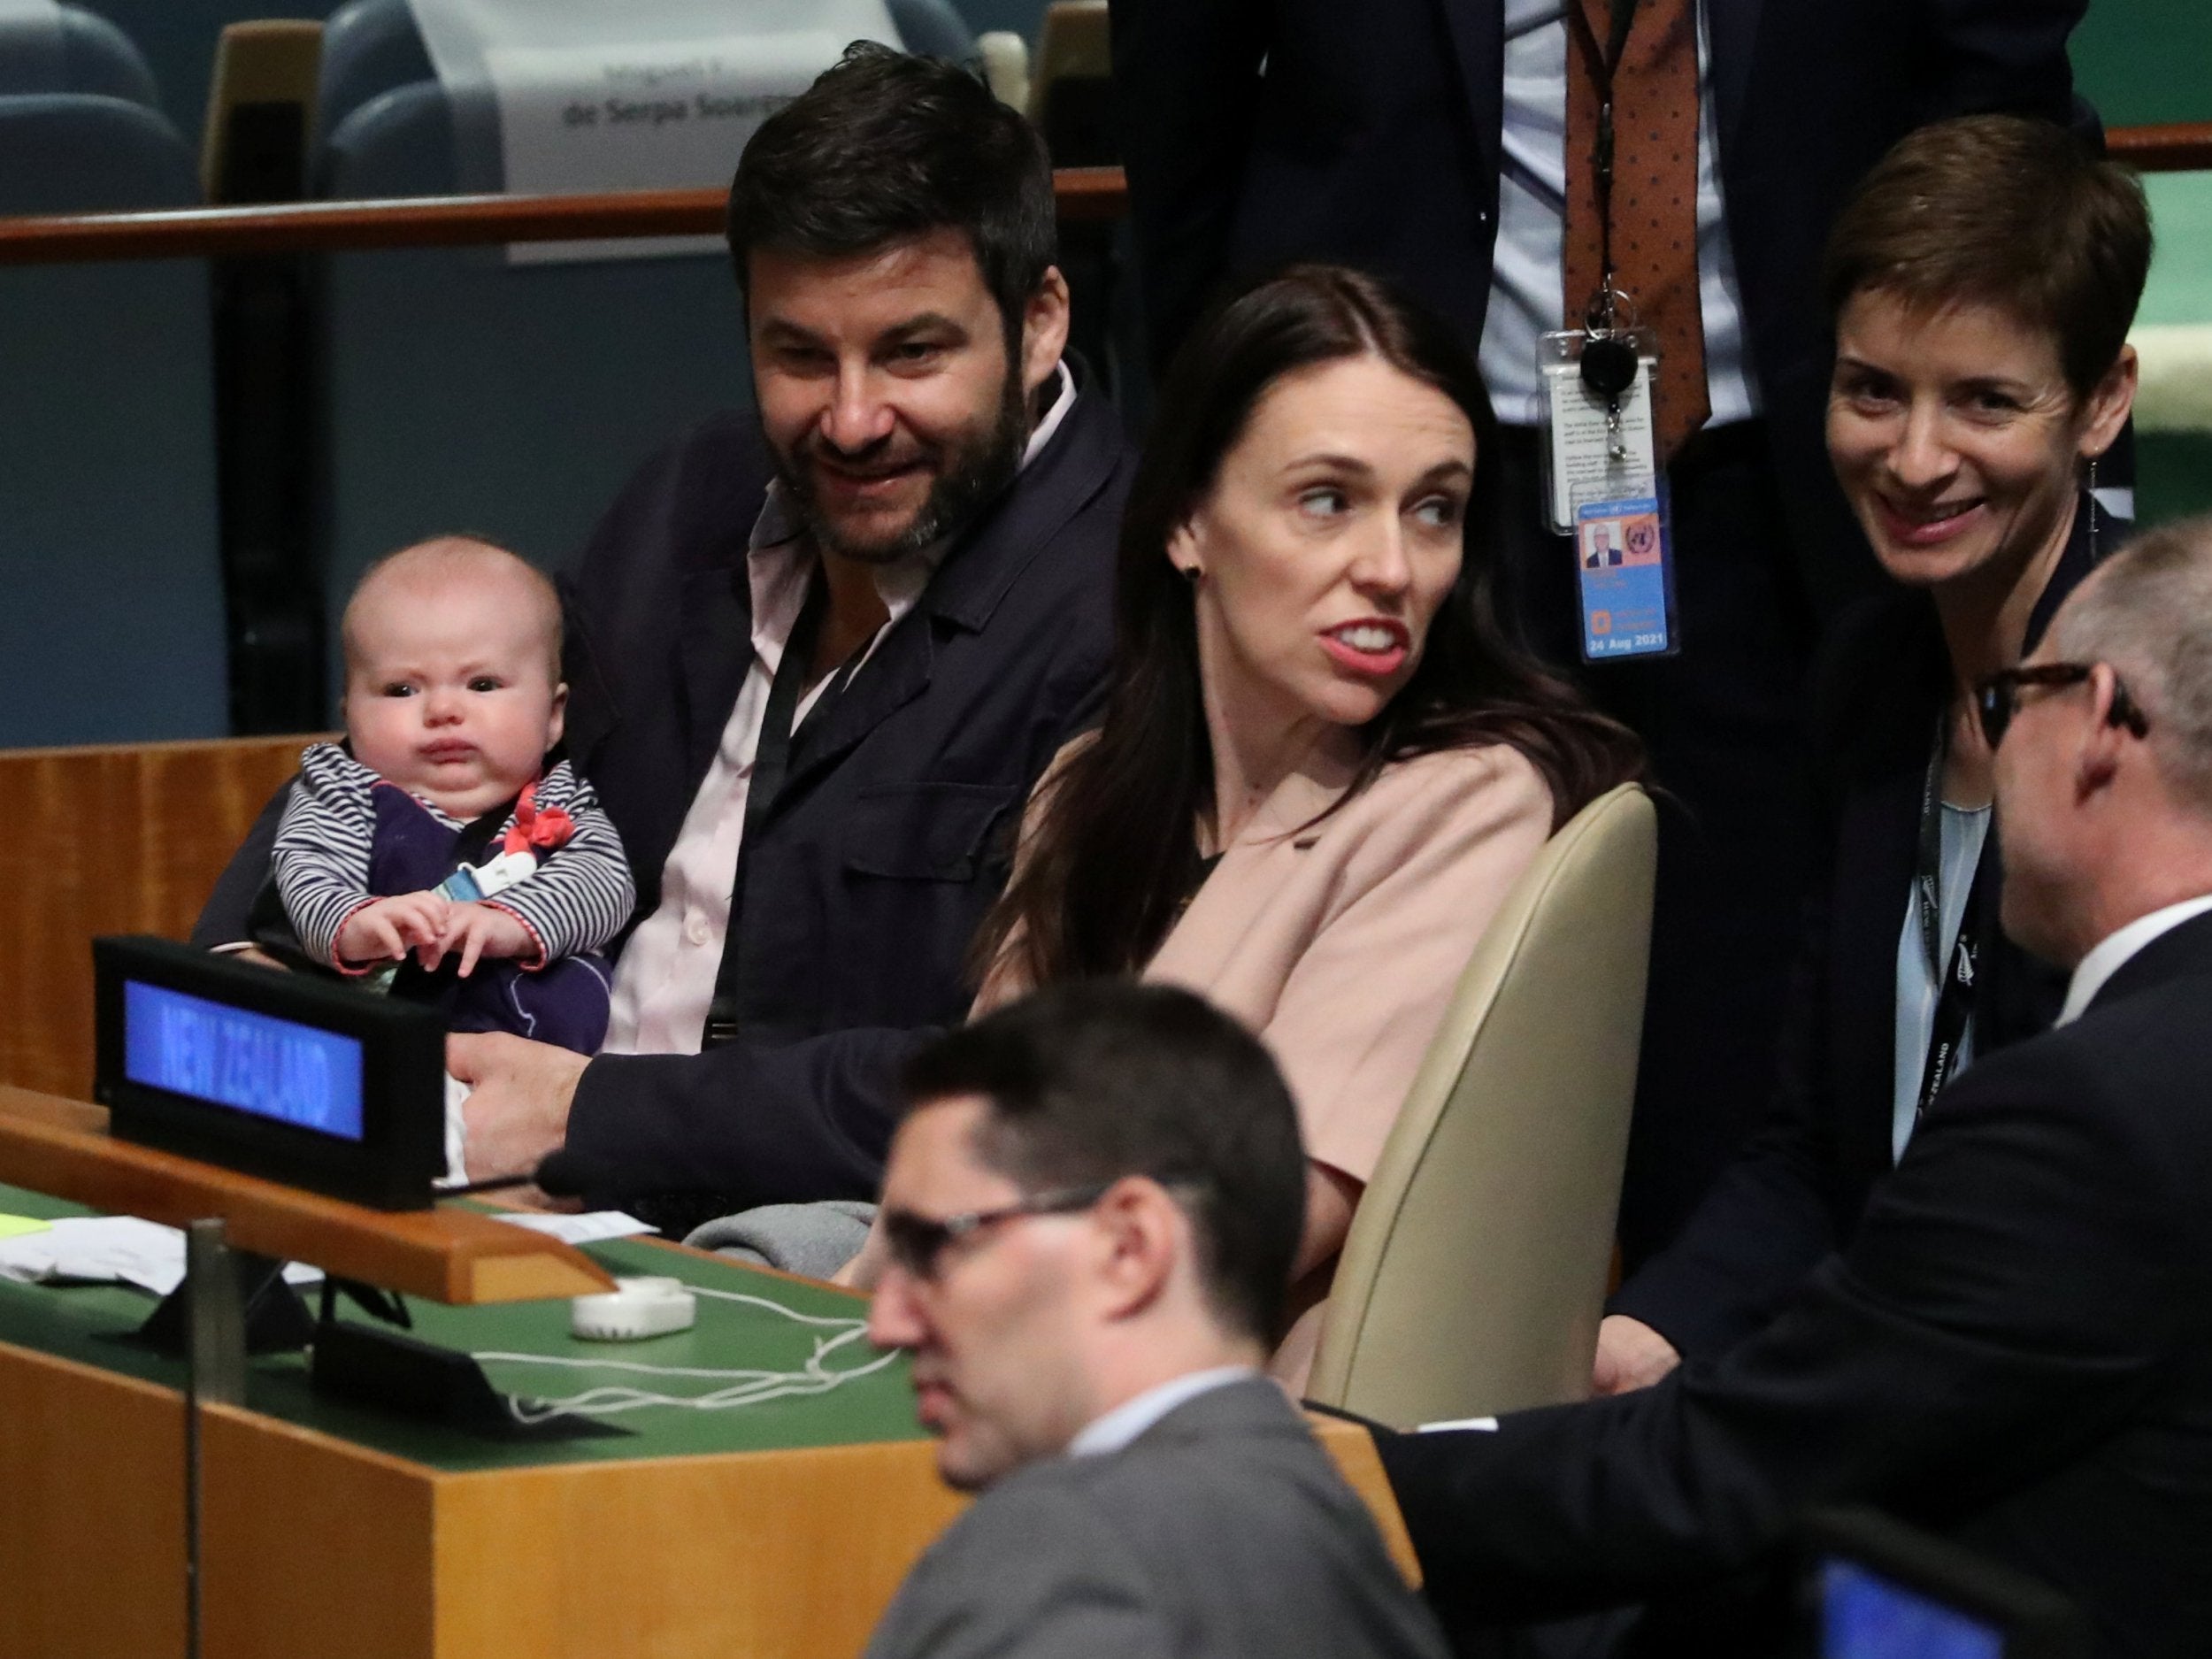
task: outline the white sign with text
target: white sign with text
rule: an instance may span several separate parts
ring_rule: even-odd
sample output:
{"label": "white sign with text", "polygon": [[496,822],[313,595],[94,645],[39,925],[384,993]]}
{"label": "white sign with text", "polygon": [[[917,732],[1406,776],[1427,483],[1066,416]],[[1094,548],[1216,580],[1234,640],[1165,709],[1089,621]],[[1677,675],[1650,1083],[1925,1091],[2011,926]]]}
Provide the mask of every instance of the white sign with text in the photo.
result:
{"label": "white sign with text", "polygon": [[[501,187],[510,194],[583,193],[727,185],[745,142],[764,119],[801,92],[856,39],[898,42],[884,0],[635,0],[618,7],[533,0],[410,0],[442,83],[456,102],[457,141],[466,144],[472,124],[457,112],[462,101],[488,96],[495,106]],[[525,263],[714,250],[720,241],[710,236],[516,245],[509,257]]]}

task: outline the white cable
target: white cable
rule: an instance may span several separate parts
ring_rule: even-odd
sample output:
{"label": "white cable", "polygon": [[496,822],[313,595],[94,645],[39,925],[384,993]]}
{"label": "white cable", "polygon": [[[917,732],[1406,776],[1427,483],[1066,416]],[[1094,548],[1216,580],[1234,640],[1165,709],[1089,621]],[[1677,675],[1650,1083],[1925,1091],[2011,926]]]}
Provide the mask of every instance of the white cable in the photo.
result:
{"label": "white cable", "polygon": [[825,1371],[810,1376],[803,1372],[749,1380],[700,1396],[680,1397],[611,1385],[565,1398],[529,1403],[510,1399],[510,1410],[518,1421],[528,1425],[563,1415],[594,1417],[611,1416],[635,1409],[660,1407],[707,1410],[737,1409],[785,1398],[816,1396],[882,1369],[899,1356],[891,1352],[864,1366],[843,1371]]}
{"label": "white cable", "polygon": [[844,1317],[807,1316],[769,1299],[743,1293],[718,1290],[698,1286],[686,1285],[695,1294],[726,1301],[749,1304],[771,1310],[797,1323],[841,1329],[864,1329],[866,1320]]}
{"label": "white cable", "polygon": [[865,1320],[802,1314],[768,1298],[687,1285],[695,1294],[757,1306],[799,1324],[833,1329],[837,1334],[816,1338],[810,1358],[796,1371],[682,1367],[572,1356],[489,1351],[472,1355],[475,1361],[626,1371],[641,1375],[725,1381],[732,1386],[696,1396],[674,1396],[619,1385],[606,1385],[561,1399],[526,1403],[510,1398],[509,1409],[518,1424],[534,1425],[563,1415],[598,1417],[657,1406],[706,1410],[736,1409],[784,1398],[816,1396],[884,1369],[900,1357],[895,1349],[855,1369],[833,1371],[825,1363],[828,1356],[865,1334]]}

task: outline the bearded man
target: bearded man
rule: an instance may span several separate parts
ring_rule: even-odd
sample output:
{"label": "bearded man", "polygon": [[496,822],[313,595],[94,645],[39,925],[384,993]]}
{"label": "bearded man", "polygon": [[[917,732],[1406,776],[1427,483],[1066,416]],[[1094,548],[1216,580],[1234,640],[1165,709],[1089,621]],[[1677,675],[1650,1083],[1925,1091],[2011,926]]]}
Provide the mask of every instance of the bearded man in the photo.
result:
{"label": "bearded man", "polygon": [[[639,918],[618,956],[607,1048],[594,1059],[505,1035],[452,1038],[448,1065],[467,1086],[467,1172],[476,1180],[534,1172],[547,1189],[629,1208],[665,1228],[773,1202],[873,1198],[897,1111],[895,1057],[965,1013],[968,940],[1002,884],[1021,804],[1058,747],[1095,720],[1110,645],[1112,551],[1132,464],[1116,413],[1064,356],[1069,289],[1056,265],[1051,166],[1036,131],[963,69],[862,43],[755,133],[731,190],[729,237],[745,308],[758,412],[718,416],[649,463],[619,496],[566,580],[569,753],[620,829],[640,889]],[[195,936],[215,945],[248,937],[237,892],[257,885],[249,843]]]}

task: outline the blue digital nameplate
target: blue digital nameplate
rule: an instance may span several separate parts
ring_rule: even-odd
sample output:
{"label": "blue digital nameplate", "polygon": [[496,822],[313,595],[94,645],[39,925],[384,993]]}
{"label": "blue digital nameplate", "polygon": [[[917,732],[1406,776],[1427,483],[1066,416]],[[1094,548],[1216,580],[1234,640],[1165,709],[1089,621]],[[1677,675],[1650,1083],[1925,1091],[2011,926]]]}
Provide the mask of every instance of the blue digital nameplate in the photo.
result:
{"label": "blue digital nameplate", "polygon": [[130,979],[124,981],[125,1075],[130,1081],[357,1142],[363,1138],[363,1051],[359,1040]]}
{"label": "blue digital nameplate", "polygon": [[2089,1625],[2080,1608],[2050,1586],[2008,1566],[1866,1507],[1816,1509],[1801,1518],[1809,1640],[1792,1647],[1825,1659],[2089,1659]]}
{"label": "blue digital nameplate", "polygon": [[1853,1562],[1830,1561],[1822,1572],[1822,1659],[2005,1659],[2005,1633],[1957,1609],[1932,1600]]}
{"label": "blue digital nameplate", "polygon": [[112,1135],[340,1198],[389,1210],[426,1208],[445,1161],[443,1054],[447,1023],[439,1010],[308,974],[276,971],[144,937],[94,940],[96,1029],[95,1098],[110,1107]]}

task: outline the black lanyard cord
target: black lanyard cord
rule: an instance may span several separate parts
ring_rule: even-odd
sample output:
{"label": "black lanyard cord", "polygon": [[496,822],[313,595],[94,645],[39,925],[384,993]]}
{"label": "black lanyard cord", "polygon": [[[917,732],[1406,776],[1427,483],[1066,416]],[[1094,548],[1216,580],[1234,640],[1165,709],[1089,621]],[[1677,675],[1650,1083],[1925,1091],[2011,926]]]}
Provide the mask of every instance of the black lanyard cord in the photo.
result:
{"label": "black lanyard cord", "polygon": [[1638,0],[1610,0],[1609,41],[1602,50],[1588,18],[1584,0],[1565,0],[1571,27],[1578,33],[1598,101],[1596,137],[1593,160],[1595,200],[1600,232],[1601,284],[1586,315],[1586,326],[1593,330],[1611,326],[1616,273],[1612,249],[1611,196],[1615,168],[1614,83],[1638,10]]}
{"label": "black lanyard cord", "polygon": [[1947,964],[1941,959],[1941,783],[1948,756],[1948,716],[1939,717],[1934,749],[1924,784],[1916,852],[1915,898],[1924,956],[1929,972],[1939,988],[1916,1111],[1916,1119],[1955,1075],[1970,1018],[1978,959],[1978,910],[1982,873],[1989,844],[1985,834],[1962,909],[1959,932]]}

